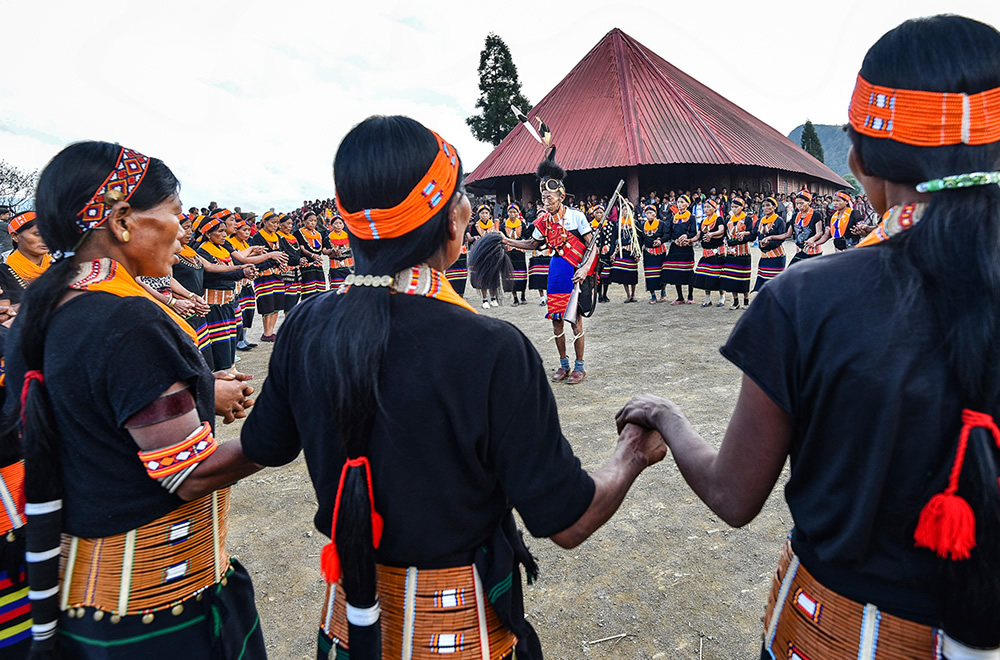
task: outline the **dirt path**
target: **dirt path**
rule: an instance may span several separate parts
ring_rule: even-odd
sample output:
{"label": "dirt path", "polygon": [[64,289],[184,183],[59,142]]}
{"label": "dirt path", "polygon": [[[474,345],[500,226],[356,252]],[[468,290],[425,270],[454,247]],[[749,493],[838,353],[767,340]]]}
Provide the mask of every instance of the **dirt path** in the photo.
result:
{"label": "dirt path", "polygon": [[[541,637],[547,659],[608,658],[758,658],[762,617],[772,572],[791,520],[781,495],[787,468],[761,514],[745,528],[734,530],[715,517],[692,493],[669,458],[641,475],[615,517],[580,547],[566,552],[545,538],[527,540],[541,567],[540,580],[526,590],[526,613]],[[741,373],[717,352],[742,312],[726,308],[639,303],[625,305],[621,286],[613,285],[611,297],[586,324],[588,378],[581,386],[554,385],[563,430],[586,469],[597,469],[611,452],[616,438],[613,415],[633,393],[651,392],[670,397],[683,408],[696,429],[716,447],[722,440],[738,391]],[[270,657],[281,660],[315,657],[315,639],[323,588],[318,569],[320,550],[326,539],[312,528],[315,500],[302,457],[283,468],[264,471],[236,485],[228,545],[252,573]],[[559,366],[550,328],[535,292],[528,292],[529,305],[483,311],[517,325],[534,343],[550,371]],[[263,343],[236,366],[264,380],[270,349]],[[238,424],[222,428],[222,438],[237,437]],[[251,337],[259,337],[259,319]],[[594,641],[625,634],[614,640]]]}

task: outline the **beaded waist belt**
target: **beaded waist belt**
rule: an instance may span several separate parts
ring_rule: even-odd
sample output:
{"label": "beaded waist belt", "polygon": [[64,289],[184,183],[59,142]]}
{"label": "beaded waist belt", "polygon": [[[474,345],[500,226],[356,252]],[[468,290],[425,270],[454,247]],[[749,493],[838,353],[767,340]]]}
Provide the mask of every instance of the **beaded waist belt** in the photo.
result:
{"label": "beaded waist belt", "polygon": [[803,660],[807,658],[846,658],[894,660],[939,658],[944,635],[940,630],[882,612],[874,605],[853,601],[823,586],[801,564],[787,542],[773,580],[764,621],[764,645],[776,657]]}
{"label": "beaded waist belt", "polygon": [[120,535],[91,539],[64,535],[62,549],[61,610],[91,607],[118,617],[137,614],[151,615],[155,611],[176,607],[182,601],[221,581],[229,567],[229,558],[225,550],[229,496],[228,488],[187,503],[153,522]]}
{"label": "beaded waist belt", "polygon": [[[473,566],[442,569],[397,568],[377,565],[377,589],[381,605],[382,657],[433,659],[445,652],[455,660],[498,660],[510,657],[517,641],[515,635],[504,627],[484,593],[477,571]],[[339,583],[327,586],[321,625],[322,631],[344,650],[349,648],[346,602]]]}
{"label": "beaded waist belt", "polygon": [[210,305],[219,305],[226,304],[232,301],[234,297],[234,291],[230,290],[205,289],[205,300]]}
{"label": "beaded waist belt", "polygon": [[23,486],[24,478],[24,465],[22,461],[17,461],[9,466],[0,467],[0,535],[6,535],[9,542],[14,540],[13,534],[14,530],[21,528],[25,523],[24,507],[25,503]]}
{"label": "beaded waist belt", "polygon": [[762,258],[772,258],[780,256],[786,256],[782,245],[779,244],[778,247],[771,249],[767,251],[762,254]]}
{"label": "beaded waist belt", "polygon": [[646,252],[651,255],[658,255],[665,254],[669,248],[669,244],[662,244],[658,247],[646,248]]}
{"label": "beaded waist belt", "polygon": [[257,272],[256,278],[272,275],[280,273],[280,270],[277,268],[269,268]]}
{"label": "beaded waist belt", "polygon": [[749,244],[743,243],[729,246],[727,251],[729,256],[750,256]]}

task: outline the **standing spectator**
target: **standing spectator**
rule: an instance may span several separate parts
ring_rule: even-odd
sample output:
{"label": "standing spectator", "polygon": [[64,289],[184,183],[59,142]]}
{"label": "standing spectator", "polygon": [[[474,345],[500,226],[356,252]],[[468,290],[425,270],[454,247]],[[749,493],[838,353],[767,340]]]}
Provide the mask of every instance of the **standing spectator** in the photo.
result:
{"label": "standing spectator", "polygon": [[0,254],[5,254],[13,249],[12,242],[9,233],[9,221],[11,217],[11,210],[9,206],[0,206]]}

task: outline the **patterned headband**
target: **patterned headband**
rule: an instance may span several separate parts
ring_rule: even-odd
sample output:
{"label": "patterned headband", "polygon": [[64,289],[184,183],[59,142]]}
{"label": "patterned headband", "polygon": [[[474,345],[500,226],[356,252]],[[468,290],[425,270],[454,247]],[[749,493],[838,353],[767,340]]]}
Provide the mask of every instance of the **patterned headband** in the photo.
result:
{"label": "patterned headband", "polygon": [[871,84],[859,74],[849,109],[849,122],[854,130],[869,137],[889,139],[914,146],[932,147],[962,144],[979,145],[1000,141],[1000,87],[974,94],[922,91],[890,88]]}
{"label": "patterned headband", "polygon": [[337,208],[351,233],[361,239],[374,240],[395,238],[406,234],[423,225],[437,214],[451,198],[458,184],[457,178],[459,166],[457,151],[436,133],[431,132],[438,143],[439,151],[427,172],[402,202],[390,209],[364,209],[351,213],[342,206],[339,193],[336,198]]}
{"label": "patterned headband", "polygon": [[21,230],[26,225],[32,222],[36,219],[36,213],[33,211],[27,211],[17,215],[9,221],[9,233],[12,235]]}
{"label": "patterned headband", "polygon": [[849,204],[851,201],[851,197],[847,192],[843,191],[837,191],[833,196],[841,199],[845,201]]}
{"label": "patterned headband", "polygon": [[803,189],[796,194],[796,198],[801,198],[808,202],[812,202],[812,194],[807,190]]}
{"label": "patterned headband", "polygon": [[738,197],[734,197],[731,202],[732,205],[738,205],[742,208],[746,208],[746,204],[745,202],[742,198]]}
{"label": "patterned headband", "polygon": [[77,224],[82,234],[100,226],[107,220],[115,203],[128,200],[139,186],[148,168],[149,158],[144,155],[130,149],[123,147],[114,168],[87,203],[78,214]]}
{"label": "patterned headband", "polygon": [[776,208],[777,208],[778,204],[777,200],[772,196],[767,196],[764,201],[769,203]]}

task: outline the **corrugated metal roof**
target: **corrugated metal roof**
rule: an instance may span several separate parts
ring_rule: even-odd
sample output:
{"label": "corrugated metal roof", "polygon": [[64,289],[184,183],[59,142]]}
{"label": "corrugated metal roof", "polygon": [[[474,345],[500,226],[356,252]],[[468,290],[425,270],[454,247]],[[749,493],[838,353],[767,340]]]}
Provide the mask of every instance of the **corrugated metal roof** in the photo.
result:
{"label": "corrugated metal roof", "polygon": [[[639,165],[676,164],[751,165],[800,173],[845,186],[847,182],[780,133],[683,72],[617,28],[608,33],[527,115],[541,118],[551,127],[558,149],[557,160],[567,171]],[[544,151],[520,123],[468,177],[467,182],[533,173]]]}

